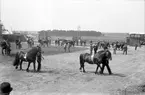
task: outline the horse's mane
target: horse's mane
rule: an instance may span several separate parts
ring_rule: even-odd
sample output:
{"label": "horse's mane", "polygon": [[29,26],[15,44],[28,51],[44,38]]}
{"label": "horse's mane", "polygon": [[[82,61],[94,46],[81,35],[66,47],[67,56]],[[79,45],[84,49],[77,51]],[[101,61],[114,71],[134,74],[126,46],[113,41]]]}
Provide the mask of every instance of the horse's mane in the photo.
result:
{"label": "horse's mane", "polygon": [[102,53],[105,52],[105,50],[101,50],[96,53],[100,54]]}
{"label": "horse's mane", "polygon": [[110,53],[111,55],[111,53],[108,49],[106,50],[101,50],[96,53],[97,56],[98,54],[103,56],[106,52]]}

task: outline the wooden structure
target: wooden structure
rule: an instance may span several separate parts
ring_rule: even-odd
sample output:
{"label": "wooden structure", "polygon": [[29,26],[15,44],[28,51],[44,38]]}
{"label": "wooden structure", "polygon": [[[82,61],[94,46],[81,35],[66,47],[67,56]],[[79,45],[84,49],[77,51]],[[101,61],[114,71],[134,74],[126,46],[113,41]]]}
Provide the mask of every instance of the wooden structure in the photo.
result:
{"label": "wooden structure", "polygon": [[8,41],[13,42],[14,42],[18,39],[19,39],[23,42],[26,42],[27,41],[27,37],[25,35],[19,34],[2,34],[2,38],[4,39],[8,39]]}
{"label": "wooden structure", "polygon": [[139,47],[141,43],[144,42],[145,42],[145,34],[130,34],[129,37],[127,37],[126,41],[128,45],[133,46],[135,46],[137,44]]}
{"label": "wooden structure", "polygon": [[51,39],[51,37],[49,36],[47,31],[42,31],[38,32],[38,40],[43,39]]}
{"label": "wooden structure", "polygon": [[26,36],[22,34],[3,34],[3,31],[7,29],[4,28],[4,26],[1,21],[0,19],[0,42],[2,39],[6,39],[10,41],[8,42],[15,42],[17,38],[18,40],[19,38],[22,42],[26,42],[27,40]]}

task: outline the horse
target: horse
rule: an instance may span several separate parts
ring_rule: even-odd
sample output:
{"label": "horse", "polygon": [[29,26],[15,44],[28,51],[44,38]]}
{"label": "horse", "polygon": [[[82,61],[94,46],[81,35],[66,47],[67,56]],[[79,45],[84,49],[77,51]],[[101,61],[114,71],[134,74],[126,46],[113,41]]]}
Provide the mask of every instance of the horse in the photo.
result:
{"label": "horse", "polygon": [[70,47],[74,46],[73,45],[71,42],[67,42],[64,44],[64,49],[66,53],[67,49],[70,53]]}
{"label": "horse", "polygon": [[11,50],[10,47],[11,47],[10,43],[6,41],[2,41],[0,44],[2,48],[2,55],[4,55],[4,51],[5,49],[5,54],[10,55]]}
{"label": "horse", "polygon": [[[101,74],[103,74],[104,68],[106,66],[108,70],[109,74],[112,74],[109,64],[109,60],[112,60],[112,56],[111,52],[107,49],[103,50],[102,50],[97,53],[100,54],[104,52],[106,53],[106,56],[103,57],[103,60],[100,60],[102,64],[102,69]],[[97,66],[96,73],[98,70],[99,66]],[[95,57],[96,57],[96,56],[95,55]],[[107,56],[108,56],[108,57],[107,58]]]}
{"label": "horse", "polygon": [[44,44],[42,40],[40,38],[38,41],[42,47],[43,45],[44,47]]}
{"label": "horse", "polygon": [[75,46],[75,42],[72,40],[70,40],[69,43],[74,47]]}
{"label": "horse", "polygon": [[44,43],[44,45],[45,43],[48,48],[49,40],[47,39],[43,41]]}
{"label": "horse", "polygon": [[48,48],[49,40],[47,39],[39,39],[38,42],[39,42],[41,46],[45,47],[45,43],[46,44]]}
{"label": "horse", "polygon": [[32,48],[26,53],[25,53],[22,51],[16,53],[14,62],[13,63],[13,67],[14,65],[16,70],[18,67],[19,66],[20,66],[20,70],[22,70],[22,62],[25,61],[23,62],[28,62],[28,65],[26,71],[29,72],[29,69],[30,63],[33,63],[34,69],[34,71],[36,71],[35,66],[35,62],[37,57],[37,62],[39,62],[40,62],[40,63],[38,63],[38,66],[37,71],[39,71],[41,67],[41,62],[41,60],[38,59],[40,59],[39,56],[40,54],[41,56],[41,51],[42,53],[41,48],[40,46],[37,46]]}
{"label": "horse", "polygon": [[108,59],[112,60],[112,56],[110,51],[108,50],[102,50],[96,53],[97,54],[92,54],[92,55],[88,53],[84,53],[80,54],[79,58],[80,60],[80,69],[79,67],[80,71],[81,71],[83,67],[83,72],[86,72],[84,67],[84,63],[87,62],[89,64],[96,64],[97,66],[95,73],[96,74],[98,70],[99,66],[102,72],[103,71],[102,66],[101,68],[100,64],[106,64],[107,61],[105,60],[110,60]]}

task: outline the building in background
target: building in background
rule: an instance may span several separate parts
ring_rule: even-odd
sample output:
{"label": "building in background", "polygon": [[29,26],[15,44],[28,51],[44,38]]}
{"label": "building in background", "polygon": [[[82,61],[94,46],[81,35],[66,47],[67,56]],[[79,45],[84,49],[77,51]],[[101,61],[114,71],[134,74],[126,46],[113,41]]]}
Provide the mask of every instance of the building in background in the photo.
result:
{"label": "building in background", "polygon": [[127,44],[131,46],[135,46],[137,44],[139,46],[143,43],[145,42],[145,34],[130,34],[129,37],[127,37],[126,41],[127,39]]}

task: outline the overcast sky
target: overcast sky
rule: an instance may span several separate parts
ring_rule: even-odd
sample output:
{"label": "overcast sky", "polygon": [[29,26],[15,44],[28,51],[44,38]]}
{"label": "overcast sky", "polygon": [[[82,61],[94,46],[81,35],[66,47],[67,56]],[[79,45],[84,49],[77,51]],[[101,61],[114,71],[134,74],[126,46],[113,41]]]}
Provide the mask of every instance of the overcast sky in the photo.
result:
{"label": "overcast sky", "polygon": [[144,16],[144,0],[1,0],[1,19],[3,23],[8,30],[12,27],[13,30],[25,30],[36,31],[52,29],[59,29],[76,30],[80,24],[81,30],[93,30],[103,32],[116,32],[137,33],[144,33],[144,26],[145,28],[144,21],[145,23]]}

